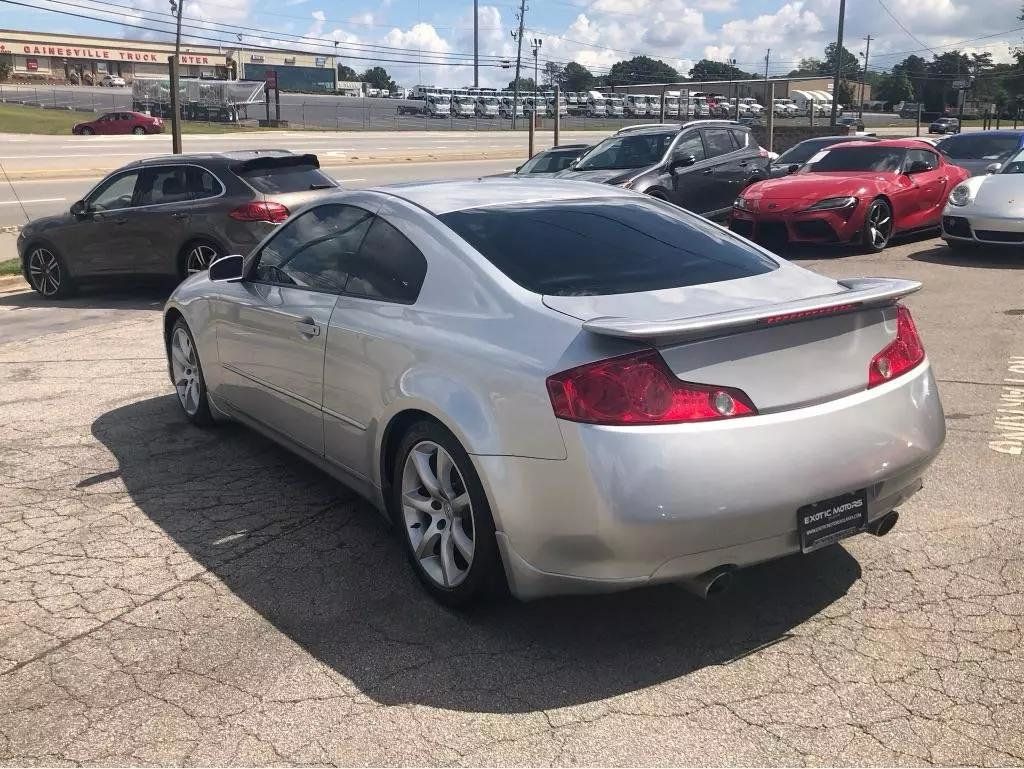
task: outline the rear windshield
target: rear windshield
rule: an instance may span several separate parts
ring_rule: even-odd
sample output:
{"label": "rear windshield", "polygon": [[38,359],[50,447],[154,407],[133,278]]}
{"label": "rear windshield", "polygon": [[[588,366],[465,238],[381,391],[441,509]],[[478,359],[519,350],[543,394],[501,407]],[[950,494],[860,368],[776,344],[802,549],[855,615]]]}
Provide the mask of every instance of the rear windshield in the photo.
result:
{"label": "rear windshield", "polygon": [[620,294],[692,286],[748,277],[775,270],[777,264],[739,239],[701,219],[663,202],[625,197],[600,201],[584,200],[551,201],[462,210],[440,215],[440,219],[517,284],[534,293],[559,296]]}
{"label": "rear windshield", "polygon": [[808,172],[827,172],[840,171],[863,172],[895,172],[900,170],[906,153],[905,149],[897,147],[839,147],[834,149],[827,149],[811,160],[804,170]]}
{"label": "rear windshield", "polygon": [[1015,134],[1003,135],[977,135],[965,134],[955,137],[951,137],[943,142],[939,146],[940,151],[952,159],[957,160],[995,160],[1007,156],[1017,150],[1021,144],[1021,137]]}
{"label": "rear windshield", "polygon": [[258,192],[266,194],[280,194],[320,189],[332,188],[336,186],[335,182],[313,166],[306,165],[256,168],[241,172],[239,176]]}
{"label": "rear windshield", "polygon": [[576,170],[620,170],[643,167],[657,163],[662,159],[678,131],[673,132],[632,134],[619,137],[610,137],[590,151],[578,165]]}
{"label": "rear windshield", "polygon": [[546,173],[554,173],[567,169],[569,165],[586,151],[583,147],[571,150],[561,151],[550,151],[536,155],[524,164],[519,170],[519,174]]}

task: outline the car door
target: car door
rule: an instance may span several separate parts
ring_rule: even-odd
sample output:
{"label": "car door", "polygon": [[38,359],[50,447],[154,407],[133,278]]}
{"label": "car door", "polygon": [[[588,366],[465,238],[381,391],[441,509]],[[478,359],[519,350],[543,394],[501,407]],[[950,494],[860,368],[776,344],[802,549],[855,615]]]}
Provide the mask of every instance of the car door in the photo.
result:
{"label": "car door", "polygon": [[146,247],[146,242],[134,225],[136,214],[135,199],[140,173],[138,168],[113,173],[95,187],[84,200],[85,212],[61,231],[57,245],[69,261],[72,272],[78,275],[113,273],[130,273],[136,271],[136,260]]}
{"label": "car door", "polygon": [[365,480],[371,476],[373,446],[366,438],[366,429],[380,413],[390,392],[399,385],[386,379],[389,361],[414,353],[391,343],[386,330],[387,326],[399,327],[417,322],[407,308],[415,303],[427,271],[427,260],[412,239],[417,232],[409,228],[408,235],[399,229],[403,218],[385,203],[374,219],[361,244],[357,257],[348,267],[349,275],[344,295],[340,297],[331,318],[324,376],[324,422],[327,459]]}
{"label": "car door", "polygon": [[188,187],[188,166],[181,163],[148,167],[142,172],[136,197],[137,205],[129,225],[137,230],[138,238],[144,245],[137,257],[138,270],[154,274],[178,274],[178,257],[188,235],[189,230],[191,198]]}
{"label": "car door", "polygon": [[904,164],[905,171],[912,181],[914,190],[913,203],[908,212],[907,220],[902,223],[896,222],[901,229],[913,229],[938,225],[948,194],[948,171],[934,152],[926,149],[913,149],[908,151]]}
{"label": "car door", "polygon": [[124,134],[130,134],[133,127],[131,116],[127,113],[116,113],[112,122],[112,128],[111,133],[119,135]]}
{"label": "car door", "polygon": [[697,129],[683,134],[677,139],[670,156],[670,169],[680,160],[692,157],[695,161],[690,165],[680,168],[671,176],[672,202],[695,213],[703,213],[708,210],[707,195],[712,185],[713,167],[707,157],[702,137]]}
{"label": "car door", "polygon": [[730,208],[744,185],[747,174],[746,168],[740,165],[739,149],[731,131],[724,127],[712,128],[701,128],[709,159],[712,159],[712,184],[708,194],[708,210],[715,211]]}
{"label": "car door", "polygon": [[365,209],[339,204],[326,204],[306,211],[282,227],[257,253],[242,284],[243,298],[218,311],[217,326],[218,350],[223,378],[218,394],[243,414],[316,455],[324,455],[323,413],[324,359],[331,314],[348,278],[346,271],[370,225],[373,214]]}

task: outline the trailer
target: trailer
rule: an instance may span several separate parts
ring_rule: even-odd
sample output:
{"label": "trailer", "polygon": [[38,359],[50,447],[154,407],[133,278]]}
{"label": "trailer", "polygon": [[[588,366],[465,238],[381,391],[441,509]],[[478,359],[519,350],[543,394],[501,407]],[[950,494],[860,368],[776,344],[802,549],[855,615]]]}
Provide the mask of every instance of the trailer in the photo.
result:
{"label": "trailer", "polygon": [[[248,106],[265,103],[265,84],[261,82],[179,78],[178,97],[180,114],[183,119],[207,122],[234,122],[248,118]],[[132,87],[132,110],[156,117],[171,117],[170,81],[168,77],[148,77],[139,75],[135,77]]]}

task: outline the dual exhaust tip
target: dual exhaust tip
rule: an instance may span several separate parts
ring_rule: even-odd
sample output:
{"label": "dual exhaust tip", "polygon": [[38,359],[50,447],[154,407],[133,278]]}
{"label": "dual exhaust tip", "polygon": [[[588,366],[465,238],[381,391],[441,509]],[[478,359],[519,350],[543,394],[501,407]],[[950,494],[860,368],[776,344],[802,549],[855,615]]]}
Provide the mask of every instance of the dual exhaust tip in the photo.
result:
{"label": "dual exhaust tip", "polygon": [[[704,600],[710,599],[728,590],[733,585],[737,567],[733,565],[723,565],[714,568],[700,575],[681,581],[681,586],[689,592]],[[882,537],[892,531],[899,519],[899,514],[895,511],[891,511],[885,515],[869,524],[866,530],[874,536]]]}

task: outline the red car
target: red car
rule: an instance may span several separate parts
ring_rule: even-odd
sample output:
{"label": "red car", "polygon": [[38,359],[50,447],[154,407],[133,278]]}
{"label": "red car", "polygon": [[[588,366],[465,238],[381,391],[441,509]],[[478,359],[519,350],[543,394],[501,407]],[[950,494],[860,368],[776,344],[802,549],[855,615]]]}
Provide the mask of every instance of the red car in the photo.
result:
{"label": "red car", "polygon": [[969,176],[969,172],[948,162],[934,148],[919,140],[906,139],[865,142],[854,141],[830,146],[817,154],[797,173],[786,177],[758,182],[745,189],[734,203],[729,227],[739,234],[757,241],[825,244],[858,242],[871,251],[882,251],[894,235],[937,228],[950,191]]}
{"label": "red car", "polygon": [[161,133],[163,129],[163,120],[136,112],[110,112],[93,121],[76,124],[72,129],[72,133],[77,135],[152,134]]}

